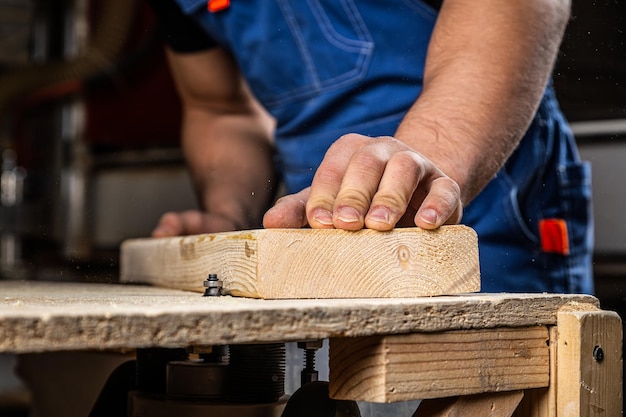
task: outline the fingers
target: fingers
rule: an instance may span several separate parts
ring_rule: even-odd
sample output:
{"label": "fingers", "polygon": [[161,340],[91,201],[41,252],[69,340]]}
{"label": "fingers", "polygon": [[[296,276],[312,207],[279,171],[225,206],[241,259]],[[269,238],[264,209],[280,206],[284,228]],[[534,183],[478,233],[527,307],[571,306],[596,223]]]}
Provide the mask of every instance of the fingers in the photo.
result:
{"label": "fingers", "polygon": [[389,158],[389,149],[386,147],[366,145],[353,155],[346,170],[339,190],[336,195],[333,212],[333,223],[336,228],[347,230],[359,230],[365,226],[365,218],[373,199],[378,189]]}
{"label": "fingers", "polygon": [[408,214],[412,217],[411,209],[415,215],[411,223],[425,229],[435,229],[444,224],[457,224],[462,218],[462,204],[459,187],[455,181],[445,175],[428,160],[413,151],[403,151],[394,154],[387,163],[385,171],[367,214],[365,224],[367,228],[383,231],[390,230],[400,222]]}
{"label": "fingers", "polygon": [[448,177],[438,177],[432,181],[430,188],[428,193],[422,202],[415,216],[414,223],[419,227],[426,229],[434,229],[439,227],[444,224],[454,224],[459,223],[462,217],[462,203],[460,197],[460,190],[456,182]]}
{"label": "fingers", "polygon": [[462,205],[458,185],[437,168],[433,163],[394,138],[384,137],[374,139],[358,135],[346,135],[335,143],[329,150],[315,175],[306,207],[306,215],[310,226],[314,228],[337,228],[347,230],[357,230],[364,227],[383,231],[390,230],[400,222],[411,219],[411,223],[426,229],[433,229],[447,223],[459,223],[462,213]]}
{"label": "fingers", "polygon": [[[265,214],[262,225],[266,228],[300,228],[309,225],[314,228],[335,228],[347,230],[358,230],[364,227],[382,231],[390,230],[397,225],[412,225],[406,222],[412,220],[415,225],[427,229],[433,229],[445,224],[459,223],[462,213],[459,186],[434,166],[431,162],[393,138],[380,138],[375,140],[359,135],[348,135],[332,147],[317,172],[312,187],[282,198]],[[152,233],[152,237],[168,237],[235,230],[238,226],[231,220],[218,214],[195,211],[187,211],[179,213],[165,213]]]}
{"label": "fingers", "polygon": [[317,170],[313,180],[309,199],[306,205],[306,214],[309,225],[313,228],[336,228],[335,220],[338,220],[340,225],[352,225],[352,229],[363,228],[355,225],[359,222],[360,213],[350,213],[351,206],[346,204],[341,215],[335,211],[337,194],[339,193],[346,171],[351,162],[353,155],[361,148],[372,140],[367,137],[355,134],[351,134],[342,137],[331,146]]}
{"label": "fingers", "polygon": [[283,197],[276,201],[275,205],[267,211],[263,219],[263,226],[266,228],[300,228],[304,227],[308,224],[305,211],[306,203],[309,197],[310,192],[310,188],[306,188],[298,193]]}
{"label": "fingers", "polygon": [[178,213],[170,212],[163,215],[160,220],[157,226],[152,232],[152,237],[172,237],[177,236],[219,232],[237,230],[236,225],[230,220],[220,215],[193,210]]}
{"label": "fingers", "polygon": [[161,237],[171,237],[175,236],[182,235],[184,230],[183,222],[178,213],[169,212],[164,214],[160,219],[158,224],[152,232],[152,237],[160,238]]}
{"label": "fingers", "polygon": [[366,227],[380,231],[390,230],[394,227],[406,212],[418,186],[422,181],[425,170],[425,161],[418,154],[408,151],[403,151],[393,155],[387,163],[377,191],[372,200],[366,218]]}

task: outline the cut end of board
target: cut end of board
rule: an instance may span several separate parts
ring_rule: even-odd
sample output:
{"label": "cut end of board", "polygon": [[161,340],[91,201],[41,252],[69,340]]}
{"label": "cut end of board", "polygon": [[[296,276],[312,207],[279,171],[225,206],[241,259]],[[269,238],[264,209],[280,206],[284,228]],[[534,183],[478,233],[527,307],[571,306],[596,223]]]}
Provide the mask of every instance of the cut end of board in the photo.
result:
{"label": "cut end of board", "polygon": [[389,298],[446,295],[480,291],[477,235],[467,226],[443,226],[433,232],[417,228],[405,228],[382,232],[366,229],[354,232],[340,230],[298,229],[268,229],[210,234],[170,238],[129,240],[123,243],[121,252],[121,281],[154,285],[200,292],[204,290],[202,284],[208,274],[216,274],[223,283],[224,293],[236,296],[270,299],[311,298]]}

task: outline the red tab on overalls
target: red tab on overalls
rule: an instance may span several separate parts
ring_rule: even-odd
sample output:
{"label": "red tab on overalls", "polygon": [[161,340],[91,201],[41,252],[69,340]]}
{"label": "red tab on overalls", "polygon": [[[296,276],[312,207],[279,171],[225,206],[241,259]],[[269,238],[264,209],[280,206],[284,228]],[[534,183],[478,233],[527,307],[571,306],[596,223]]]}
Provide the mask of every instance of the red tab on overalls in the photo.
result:
{"label": "red tab on overalls", "polygon": [[208,3],[208,10],[213,13],[221,11],[227,9],[230,5],[230,0],[209,0]]}
{"label": "red tab on overalls", "polygon": [[542,249],[544,252],[555,253],[565,255],[569,255],[569,241],[567,225],[565,220],[552,218],[553,219],[544,219],[539,221],[539,229]]}

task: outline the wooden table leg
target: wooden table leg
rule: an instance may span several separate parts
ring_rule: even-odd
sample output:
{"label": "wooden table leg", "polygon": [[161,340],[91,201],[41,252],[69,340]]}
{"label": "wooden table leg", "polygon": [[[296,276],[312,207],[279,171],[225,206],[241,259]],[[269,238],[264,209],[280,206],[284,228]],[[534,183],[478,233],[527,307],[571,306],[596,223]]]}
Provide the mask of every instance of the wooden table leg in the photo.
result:
{"label": "wooden table leg", "polygon": [[608,311],[589,311],[585,312],[558,312],[557,324],[556,385],[557,417],[592,416],[615,417],[622,415],[622,327],[620,318],[616,313]]}

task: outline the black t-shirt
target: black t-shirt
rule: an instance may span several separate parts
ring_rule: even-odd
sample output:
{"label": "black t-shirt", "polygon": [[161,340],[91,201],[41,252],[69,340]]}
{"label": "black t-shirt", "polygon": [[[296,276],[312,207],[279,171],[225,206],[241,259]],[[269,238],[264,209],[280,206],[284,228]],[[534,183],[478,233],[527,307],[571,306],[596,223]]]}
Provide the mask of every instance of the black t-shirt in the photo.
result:
{"label": "black t-shirt", "polygon": [[188,53],[201,51],[215,47],[217,44],[193,19],[183,13],[179,6],[172,0],[148,0],[156,15],[158,22],[158,29],[163,39],[172,50],[179,53]]}
{"label": "black t-shirt", "polygon": [[[158,20],[158,28],[164,40],[173,51],[180,53],[189,53],[209,49],[218,45],[194,20],[184,14],[177,4],[172,0],[148,0],[154,11]],[[442,0],[424,0],[425,3],[437,10],[441,7]]]}

